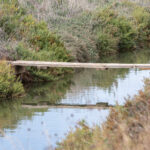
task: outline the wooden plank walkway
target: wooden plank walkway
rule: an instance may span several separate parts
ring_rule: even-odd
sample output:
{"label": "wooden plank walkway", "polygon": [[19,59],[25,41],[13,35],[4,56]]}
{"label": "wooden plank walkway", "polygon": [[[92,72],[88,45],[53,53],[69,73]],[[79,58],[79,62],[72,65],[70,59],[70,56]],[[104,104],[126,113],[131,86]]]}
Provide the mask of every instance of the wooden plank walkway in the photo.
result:
{"label": "wooden plank walkway", "polygon": [[67,68],[95,68],[99,69],[116,68],[141,68],[148,69],[150,68],[150,64],[130,64],[114,63],[86,63],[70,62],[53,62],[37,61],[25,61],[20,60],[16,61],[10,61],[9,63],[14,66],[19,66],[26,67],[24,66],[36,67],[45,69],[51,67],[55,67],[62,68],[60,67]]}

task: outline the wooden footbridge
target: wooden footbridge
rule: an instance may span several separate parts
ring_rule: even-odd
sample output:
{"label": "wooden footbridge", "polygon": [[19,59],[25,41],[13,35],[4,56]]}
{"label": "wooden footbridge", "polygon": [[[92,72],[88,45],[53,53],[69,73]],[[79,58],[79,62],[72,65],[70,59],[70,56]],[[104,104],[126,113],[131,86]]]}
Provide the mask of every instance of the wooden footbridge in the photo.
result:
{"label": "wooden footbridge", "polygon": [[150,64],[131,64],[115,63],[86,63],[70,62],[53,62],[37,61],[25,61],[20,60],[16,61],[9,61],[9,62],[12,66],[25,67],[36,67],[41,69],[45,69],[53,67],[60,68],[92,68],[101,69],[118,68],[137,68],[148,69],[150,68]]}

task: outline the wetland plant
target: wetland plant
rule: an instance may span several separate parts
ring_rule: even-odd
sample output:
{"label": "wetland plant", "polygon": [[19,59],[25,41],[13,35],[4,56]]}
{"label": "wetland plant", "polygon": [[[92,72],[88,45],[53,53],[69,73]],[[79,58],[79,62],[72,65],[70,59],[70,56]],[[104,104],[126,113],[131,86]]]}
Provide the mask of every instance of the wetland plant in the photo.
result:
{"label": "wetland plant", "polygon": [[16,79],[15,72],[13,68],[4,61],[0,61],[0,99],[20,97],[21,96],[24,94],[24,89],[22,83],[18,80],[20,79]]}

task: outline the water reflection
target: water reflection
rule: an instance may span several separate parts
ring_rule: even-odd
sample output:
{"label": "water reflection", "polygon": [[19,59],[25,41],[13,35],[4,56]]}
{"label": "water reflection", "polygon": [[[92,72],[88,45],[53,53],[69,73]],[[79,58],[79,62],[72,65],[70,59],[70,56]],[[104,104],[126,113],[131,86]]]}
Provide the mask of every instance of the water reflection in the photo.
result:
{"label": "water reflection", "polygon": [[59,103],[69,89],[72,82],[71,80],[71,76],[68,76],[63,79],[59,81],[55,82],[42,83],[38,83],[30,84],[25,86],[26,90],[26,95],[23,99],[22,101],[25,103],[38,104],[36,103],[41,104],[48,103],[50,104]]}
{"label": "water reflection", "polygon": [[[7,150],[23,150],[21,149],[29,150],[33,149],[40,150],[48,149],[49,145],[56,146],[56,142],[60,141],[63,138],[70,128],[74,129],[75,126],[78,121],[84,119],[90,126],[94,123],[102,124],[106,119],[109,113],[109,110],[97,110],[62,108],[49,109],[45,108],[37,109],[28,109],[21,106],[22,103],[38,104],[51,103],[67,103],[71,104],[76,103],[85,104],[94,104],[98,102],[107,102],[110,104],[115,104],[117,99],[119,104],[123,104],[125,102],[124,98],[128,95],[132,96],[137,93],[138,90],[142,88],[143,84],[142,80],[145,77],[149,77],[150,70],[118,69],[101,70],[91,69],[86,69],[75,73],[73,77],[68,77],[57,82],[51,83],[46,83],[34,84],[26,85],[26,97],[18,100],[10,101],[6,101],[0,104],[0,150],[6,149]],[[123,54],[114,58],[112,57],[105,59],[101,60],[101,62],[115,62],[138,63],[148,63],[150,56],[150,51],[141,51],[143,52],[138,52]]]}
{"label": "water reflection", "polygon": [[105,57],[101,58],[98,62],[105,63],[149,63],[150,61],[150,49],[144,49],[140,50],[132,52],[128,52],[113,56]]}
{"label": "water reflection", "polygon": [[81,73],[75,76],[73,80],[75,85],[71,85],[70,90],[66,93],[65,97],[61,100],[61,103],[70,103],[77,104],[75,103],[86,104],[95,104],[98,102],[107,102],[112,105],[115,105],[117,101],[121,106],[125,101],[125,99],[123,99],[129,95],[132,97],[143,87],[143,78],[150,77],[150,71],[148,70],[136,70],[132,69],[128,70],[124,69],[115,69],[102,71],[98,70],[91,70],[87,69],[89,70],[85,70]]}
{"label": "water reflection", "polygon": [[26,104],[40,104],[38,105],[47,104],[59,103],[78,104],[95,104],[98,102],[107,102],[112,105],[113,105],[117,102],[122,105],[125,101],[124,97],[125,99],[129,94],[131,97],[135,95],[139,89],[140,90],[143,86],[143,79],[149,77],[150,77],[150,70],[120,69],[99,70],[91,69],[86,69],[81,72],[78,73],[72,77],[72,80],[62,80],[56,83],[50,83],[34,84],[31,86],[27,88],[27,96],[23,99],[23,103]]}
{"label": "water reflection", "polygon": [[30,120],[33,118],[31,117],[35,115],[35,112],[44,112],[48,110],[49,109],[43,108],[45,109],[27,109],[22,107],[21,104],[22,101],[18,100],[9,101],[1,102],[0,105],[0,129],[2,130],[0,134],[3,133],[5,133],[5,130],[8,129],[12,132],[15,131],[15,130],[18,126],[19,125],[21,120]]}
{"label": "water reflection", "polygon": [[[100,124],[100,125],[105,121],[107,116],[108,116],[109,112],[108,110],[99,110],[93,109],[95,110],[81,109],[61,109],[60,108],[56,109],[40,110],[41,112],[37,110],[33,109],[24,109],[24,115],[21,115],[18,121],[18,123],[11,121],[12,122],[7,122],[9,125],[8,129],[6,124],[7,123],[3,124],[4,132],[4,137],[0,137],[0,149],[18,150],[25,149],[29,150],[33,149],[40,150],[44,150],[48,145],[52,145],[54,148],[56,145],[56,143],[61,141],[65,136],[67,132],[75,127],[78,121],[82,120],[86,118],[86,122],[91,126],[94,124]],[[18,111],[18,115],[20,114]],[[14,125],[15,123],[15,127],[14,129]]]}
{"label": "water reflection", "polygon": [[[142,89],[143,85],[143,79],[148,77],[149,79],[150,75],[150,70],[130,69],[116,69],[102,70],[90,69],[86,69],[80,73],[76,74],[73,79],[74,85],[70,86],[70,91],[67,92],[65,97],[60,101],[63,103],[67,103],[94,104],[98,102],[109,102],[107,103],[114,105],[117,101],[120,105],[124,104],[125,100],[124,98],[128,96],[128,95],[132,97],[136,94],[137,94],[138,90]],[[150,59],[150,50],[141,50],[143,51],[136,52],[136,51],[131,53],[131,52],[121,54],[121,55],[104,58],[100,60],[100,62],[111,63],[109,62],[118,63],[149,63]]]}

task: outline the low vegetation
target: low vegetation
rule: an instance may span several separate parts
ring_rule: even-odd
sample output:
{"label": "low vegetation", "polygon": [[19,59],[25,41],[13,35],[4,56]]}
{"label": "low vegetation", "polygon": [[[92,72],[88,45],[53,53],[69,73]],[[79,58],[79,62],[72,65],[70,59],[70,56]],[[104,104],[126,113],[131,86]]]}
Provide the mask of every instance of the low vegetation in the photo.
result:
{"label": "low vegetation", "polygon": [[[6,34],[6,39],[8,39],[16,43],[14,50],[16,52],[14,56],[13,55],[14,59],[29,60],[50,61],[64,61],[62,62],[70,61],[72,58],[69,53],[64,46],[63,42],[60,39],[55,33],[50,32],[48,28],[46,23],[42,21],[38,21],[31,15],[27,13],[25,9],[20,6],[17,0],[13,0],[11,1],[4,1],[0,3],[0,26],[2,29]],[[58,79],[64,75],[64,74],[69,71],[65,69],[51,69],[43,71],[44,70],[38,70],[34,68],[30,67],[31,68],[27,68],[27,72],[29,80],[38,81],[50,81]]]}
{"label": "low vegetation", "polygon": [[18,80],[20,79],[16,79],[15,72],[13,68],[4,61],[0,61],[0,100],[2,99],[18,97],[22,96],[24,93],[24,89],[22,83]]}
{"label": "low vegetation", "polygon": [[141,48],[149,46],[149,33],[150,29],[149,26],[150,14],[149,9],[150,1],[148,0],[138,1],[140,0],[121,0],[123,1],[117,0],[80,0],[81,1],[67,0],[62,1],[54,0],[39,0],[41,1],[29,0],[25,1],[19,0],[19,2],[28,12],[33,14],[38,20],[44,19],[47,23],[50,28],[55,31],[61,36],[64,41],[66,47],[70,49],[72,54],[79,61],[88,61],[97,59],[101,58],[105,55],[114,55],[128,51],[132,51],[141,49]]}
{"label": "low vegetation", "polygon": [[84,121],[80,122],[75,131],[71,131],[63,142],[59,144],[57,150],[92,150],[90,149],[97,150],[121,150],[119,149],[126,150],[149,150],[149,143],[150,135],[149,131],[150,127],[150,121],[149,117],[150,109],[150,80],[146,79],[145,82],[145,86],[143,91],[139,91],[139,94],[134,97],[133,100],[127,100],[124,106],[117,106],[111,110],[109,117],[108,117],[106,122],[104,123],[102,127],[96,126],[92,128],[88,127]]}
{"label": "low vegetation", "polygon": [[[114,54],[122,52],[131,51],[138,49],[142,47],[147,47],[150,40],[150,13],[148,8],[140,6],[137,4],[133,3],[129,1],[123,1],[121,2],[116,2],[105,8],[97,11],[95,18],[94,30],[96,31],[97,37],[97,48],[99,55],[100,56],[105,55]],[[123,10],[124,14],[117,10],[119,9]],[[128,15],[127,13],[128,10]]]}
{"label": "low vegetation", "polygon": [[[24,1],[20,0],[5,1],[1,0],[0,27],[8,34],[5,36],[15,43],[15,49],[17,46],[17,51],[18,55],[14,53],[16,59],[58,61],[69,61],[73,58],[70,55],[74,56],[77,61],[88,61],[97,58],[101,58],[105,55],[112,55],[128,51],[138,50],[142,47],[148,47],[150,39],[150,21],[149,0],[139,1],[124,0],[120,1],[104,0],[106,1],[99,0],[85,1],[87,0],[75,1],[67,0],[63,1],[53,0],[52,1],[44,0],[37,1],[33,0],[29,1],[29,0]],[[51,70],[47,77],[45,72],[37,71],[30,69],[30,73],[34,76],[40,77],[42,73],[41,81],[45,78],[49,80],[53,80],[52,77],[47,78],[52,75]],[[54,70],[61,75],[63,71]],[[71,54],[66,49],[66,48],[70,50]],[[54,32],[49,32],[49,29]]]}
{"label": "low vegetation", "polygon": [[92,26],[92,13],[99,5],[100,3],[101,7],[102,7],[111,0],[49,0],[42,0],[38,1],[34,0],[28,0],[24,1],[22,0],[18,0],[20,4],[21,5],[25,8],[27,9],[28,13],[30,13],[34,15],[38,20],[43,20],[47,22],[49,28],[59,34],[64,42],[66,47],[70,50],[71,53],[77,61],[88,61],[92,58],[91,57],[96,55],[95,51],[94,51],[96,46],[95,41],[95,36],[93,35],[91,30]]}
{"label": "low vegetation", "polygon": [[[72,61],[74,56],[76,61],[88,61],[97,58],[101,58],[105,55],[112,55],[128,51],[132,51],[138,49],[149,46],[150,36],[150,21],[149,0],[145,0],[141,2],[137,1],[125,0],[120,1],[104,0],[106,1],[99,0],[85,1],[87,0],[77,1],[66,0],[62,1],[54,0],[50,1],[44,0],[37,1],[33,0],[29,1],[29,0],[24,1],[20,0],[0,0],[0,59],[4,58],[14,60],[20,59],[23,60],[56,61],[61,61],[65,62]],[[72,70],[60,68],[62,69],[53,68],[45,70],[38,69],[31,67],[27,67],[25,72],[22,76],[23,81],[33,82],[34,81],[53,81],[62,78],[66,74],[72,72]]]}

